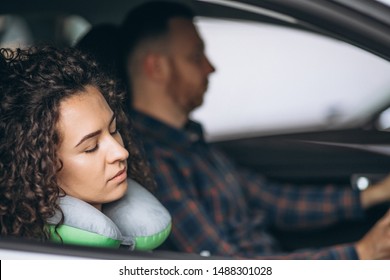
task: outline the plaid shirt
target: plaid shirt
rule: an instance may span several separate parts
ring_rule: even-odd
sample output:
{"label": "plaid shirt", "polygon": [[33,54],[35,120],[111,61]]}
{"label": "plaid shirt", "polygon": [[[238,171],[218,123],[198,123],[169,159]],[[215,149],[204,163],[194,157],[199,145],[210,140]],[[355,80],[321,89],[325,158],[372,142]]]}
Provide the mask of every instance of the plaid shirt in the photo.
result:
{"label": "plaid shirt", "polygon": [[132,116],[135,128],[144,145],[144,149],[152,168],[158,186],[155,195],[170,212],[173,218],[173,226],[172,233],[162,248],[192,253],[207,251],[214,255],[244,258],[277,259],[358,259],[354,245],[348,244],[315,250],[302,250],[292,253],[282,252],[278,243],[267,231],[272,226],[289,229],[311,229],[332,224],[341,220],[361,218],[363,214],[358,193],[350,188],[342,188],[329,185],[318,188],[286,185],[281,186],[267,181],[260,176],[237,168],[228,158],[205,142],[201,125],[190,120],[183,130],[179,130],[162,123],[139,112],[133,111]]}

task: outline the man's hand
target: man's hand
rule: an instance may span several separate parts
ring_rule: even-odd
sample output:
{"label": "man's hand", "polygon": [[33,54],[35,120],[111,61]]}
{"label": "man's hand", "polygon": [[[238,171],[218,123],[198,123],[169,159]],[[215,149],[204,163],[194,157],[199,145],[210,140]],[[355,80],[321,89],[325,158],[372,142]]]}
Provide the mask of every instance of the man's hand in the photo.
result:
{"label": "man's hand", "polygon": [[390,209],[373,227],[361,240],[357,242],[356,247],[357,252],[360,259],[390,259]]}
{"label": "man's hand", "polygon": [[388,176],[379,182],[373,185],[362,192],[361,193],[361,200],[363,208],[366,209],[372,206],[382,203],[386,202],[390,202],[390,175],[388,175]]}

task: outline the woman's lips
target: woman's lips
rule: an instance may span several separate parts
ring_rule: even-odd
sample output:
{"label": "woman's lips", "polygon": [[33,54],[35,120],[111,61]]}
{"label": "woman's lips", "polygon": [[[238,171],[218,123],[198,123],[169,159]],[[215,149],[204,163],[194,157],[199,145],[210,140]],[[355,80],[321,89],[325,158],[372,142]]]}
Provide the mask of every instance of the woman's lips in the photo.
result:
{"label": "woman's lips", "polygon": [[121,182],[124,181],[127,177],[126,168],[123,169],[116,174],[115,176],[108,180],[111,181]]}

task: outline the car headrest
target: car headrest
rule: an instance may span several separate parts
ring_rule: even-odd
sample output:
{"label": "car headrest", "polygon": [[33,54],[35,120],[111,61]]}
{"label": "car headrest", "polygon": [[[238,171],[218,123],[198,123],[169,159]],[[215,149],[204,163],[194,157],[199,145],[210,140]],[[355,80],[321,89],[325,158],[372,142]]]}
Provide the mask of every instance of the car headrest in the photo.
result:
{"label": "car headrest", "polygon": [[148,191],[136,182],[129,178],[127,191],[124,197],[112,203],[104,204],[102,212],[89,204],[79,199],[67,195],[59,199],[59,204],[64,216],[64,222],[55,230],[55,225],[60,221],[61,215],[59,212],[47,221],[51,234],[51,240],[55,242],[61,242],[65,244],[71,244],[104,247],[110,247],[117,248],[121,245],[129,246],[133,250],[151,250],[161,245],[168,236],[171,229],[171,217],[169,213],[155,197]]}

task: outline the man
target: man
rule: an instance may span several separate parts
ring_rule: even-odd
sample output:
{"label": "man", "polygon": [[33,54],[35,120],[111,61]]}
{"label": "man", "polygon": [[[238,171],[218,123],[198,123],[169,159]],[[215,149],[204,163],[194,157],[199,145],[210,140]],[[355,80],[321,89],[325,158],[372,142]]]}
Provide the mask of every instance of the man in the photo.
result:
{"label": "man", "polygon": [[131,10],[121,27],[133,107],[131,114],[136,128],[144,143],[145,150],[156,177],[157,185],[156,195],[173,216],[173,231],[164,248],[195,253],[207,252],[216,255],[251,258],[322,259],[363,259],[390,258],[390,213],[385,216],[364,238],[355,244],[346,244],[318,250],[306,250],[288,254],[281,251],[279,244],[267,231],[272,226],[291,229],[305,229],[316,228],[349,219],[361,218],[365,209],[373,205],[390,200],[390,178],[361,193],[349,189],[333,187],[321,188],[297,188],[277,185],[266,181],[261,177],[239,169],[224,155],[207,144],[204,139],[201,125],[190,120],[189,115],[193,109],[201,105],[207,87],[209,75],[216,71],[204,53],[205,46],[194,25],[192,11],[181,4],[166,2],[151,2]]}

